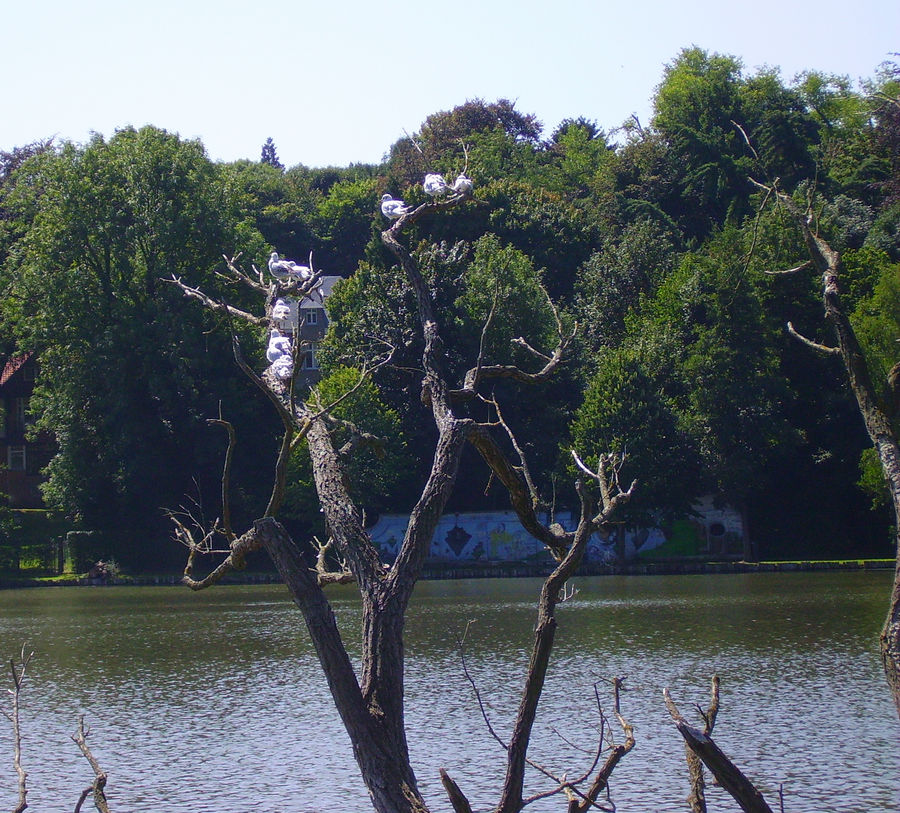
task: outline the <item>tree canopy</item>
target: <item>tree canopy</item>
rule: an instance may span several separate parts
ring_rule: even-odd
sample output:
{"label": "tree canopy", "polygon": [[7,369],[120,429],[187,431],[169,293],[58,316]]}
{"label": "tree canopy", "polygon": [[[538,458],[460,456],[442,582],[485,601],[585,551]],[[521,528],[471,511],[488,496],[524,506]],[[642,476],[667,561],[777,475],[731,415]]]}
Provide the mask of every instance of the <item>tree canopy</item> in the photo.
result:
{"label": "tree canopy", "polygon": [[[786,335],[785,322],[811,323],[821,296],[809,279],[768,276],[801,260],[803,247],[796,233],[756,184],[774,181],[812,202],[822,234],[844,253],[846,295],[867,354],[883,380],[898,359],[896,293],[900,255],[897,65],[886,64],[860,89],[846,78],[808,72],[787,83],[772,67],[748,73],[738,58],[693,47],[671,60],[655,93],[653,121],[605,133],[590,119],[573,114],[546,136],[539,119],[508,101],[473,100],[427,117],[418,130],[395,142],[382,165],[284,169],[269,138],[258,161],[211,163],[201,144],[155,128],[127,129],[83,144],[39,142],[0,153],[0,338],[4,352],[37,350],[42,363],[33,406],[39,427],[54,432],[59,448],[46,473],[45,500],[82,527],[109,531],[122,558],[148,562],[164,557],[160,506],[177,504],[198,486],[207,492],[218,475],[217,436],[204,422],[228,409],[243,438],[236,451],[251,468],[275,442],[272,417],[246,399],[230,376],[229,331],[237,329],[245,354],[262,353],[263,333],[188,307],[164,280],[182,276],[214,292],[222,287],[223,253],[263,267],[272,249],[343,277],[328,302],[330,330],[318,353],[327,381],[389,341],[396,359],[375,374],[377,413],[396,421],[399,461],[370,479],[385,485],[372,506],[393,511],[430,464],[412,453],[430,432],[411,372],[419,353],[414,294],[379,239],[378,199],[386,192],[420,204],[423,172],[468,173],[477,188],[472,204],[412,226],[412,251],[428,280],[449,343],[446,360],[461,372],[473,352],[518,361],[555,329],[553,307],[566,327],[576,326],[577,352],[560,372],[565,386],[508,404],[502,416],[514,426],[533,426],[542,407],[533,474],[544,496],[554,491],[573,439],[589,448],[623,445],[647,487],[630,508],[634,519],[689,509],[693,500],[710,493],[742,505],[763,552],[789,555],[821,547],[822,527],[795,518],[826,516],[830,550],[885,555],[887,514],[870,508],[873,486],[858,486],[866,439],[838,368]],[[472,475],[452,497],[454,509],[502,506],[480,461],[466,454],[461,465]],[[792,506],[781,497],[785,482],[810,481],[818,487],[797,487]],[[265,498],[248,485],[236,499],[247,508]],[[493,406],[472,404],[473,414],[488,415]],[[231,289],[229,300],[239,305],[246,293]],[[574,505],[574,493],[554,497]]]}

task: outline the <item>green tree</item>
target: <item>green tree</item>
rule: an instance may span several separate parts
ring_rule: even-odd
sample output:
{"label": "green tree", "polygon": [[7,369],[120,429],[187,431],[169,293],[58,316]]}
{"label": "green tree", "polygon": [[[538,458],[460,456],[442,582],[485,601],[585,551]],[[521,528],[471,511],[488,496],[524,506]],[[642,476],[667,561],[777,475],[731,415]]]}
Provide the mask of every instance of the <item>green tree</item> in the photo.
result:
{"label": "green tree", "polygon": [[268,137],[261,150],[261,162],[279,170],[284,170],[284,165],[279,161],[274,143],[272,138]]}
{"label": "green tree", "polygon": [[624,483],[638,478],[640,488],[622,514],[631,524],[647,524],[684,516],[709,485],[692,440],[678,425],[678,417],[640,361],[628,347],[602,354],[570,429],[572,443],[590,466],[595,466],[601,455],[611,453],[625,456],[620,475]]}
{"label": "green tree", "polygon": [[619,235],[605,239],[601,249],[593,253],[578,271],[575,309],[581,326],[580,339],[589,357],[602,353],[603,348],[618,345],[626,338],[626,317],[640,307],[643,298],[652,298],[660,284],[674,268],[678,258],[678,237],[651,218],[642,218],[630,222]]}
{"label": "green tree", "polygon": [[215,322],[193,311],[164,279],[186,275],[212,281],[224,245],[256,251],[264,244],[252,228],[240,223],[215,165],[208,160],[200,144],[148,127],[120,131],[107,142],[97,135],[84,147],[68,143],[33,158],[19,169],[6,204],[24,222],[24,235],[16,242],[3,269],[7,291],[5,303],[20,345],[40,352],[41,372],[34,398],[38,427],[55,433],[60,449],[49,466],[45,497],[49,505],[81,521],[85,527],[105,531],[116,556],[127,563],[144,563],[161,552],[146,543],[148,536],[158,542],[164,529],[160,506],[177,504],[192,487],[187,471],[208,470],[212,442],[201,421],[216,411],[209,392],[209,383],[221,377],[227,356],[222,339],[209,332]]}

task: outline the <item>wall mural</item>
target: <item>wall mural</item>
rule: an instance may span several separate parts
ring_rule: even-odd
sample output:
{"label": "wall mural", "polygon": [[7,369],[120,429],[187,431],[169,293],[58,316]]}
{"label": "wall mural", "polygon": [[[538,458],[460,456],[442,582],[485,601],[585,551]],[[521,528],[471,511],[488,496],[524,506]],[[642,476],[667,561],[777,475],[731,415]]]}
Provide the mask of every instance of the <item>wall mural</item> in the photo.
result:
{"label": "wall mural", "polygon": [[[585,560],[597,564],[616,560],[616,545],[618,540],[626,560],[650,554],[661,556],[685,556],[709,553],[728,555],[741,553],[744,534],[742,519],[738,512],[728,507],[715,507],[711,498],[706,498],[695,505],[696,517],[676,522],[666,528],[623,529],[616,525],[604,534],[595,534],[588,543]],[[460,562],[488,561],[517,562],[540,561],[550,558],[543,546],[524,531],[512,511],[445,514],[440,520],[433,538],[429,561]],[[396,556],[409,517],[399,514],[384,514],[368,532],[384,559],[390,561]],[[555,519],[566,529],[574,529],[575,521],[569,512],[556,513]]]}

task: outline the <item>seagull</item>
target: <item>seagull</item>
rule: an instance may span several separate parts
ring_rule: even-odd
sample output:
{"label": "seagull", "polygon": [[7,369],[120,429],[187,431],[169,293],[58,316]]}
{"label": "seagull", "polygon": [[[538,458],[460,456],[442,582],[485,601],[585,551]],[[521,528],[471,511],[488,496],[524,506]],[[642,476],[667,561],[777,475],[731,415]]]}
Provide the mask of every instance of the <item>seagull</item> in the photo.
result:
{"label": "seagull", "polygon": [[451,187],[452,191],[461,194],[467,193],[471,191],[473,187],[473,181],[465,175],[461,173],[458,176]]}
{"label": "seagull", "polygon": [[272,371],[278,379],[284,381],[290,379],[293,375],[293,357],[290,339],[282,334],[277,330],[272,330],[266,352],[266,356],[271,365]]}
{"label": "seagull", "polygon": [[442,175],[430,173],[426,174],[423,185],[424,191],[429,195],[434,197],[442,195],[446,193],[448,186]]}
{"label": "seagull", "polygon": [[273,320],[280,323],[287,322],[290,318],[290,308],[284,300],[279,298],[276,301],[271,314]]}
{"label": "seagull", "polygon": [[279,380],[284,381],[289,380],[293,375],[293,360],[291,356],[285,355],[275,360],[272,364],[272,370],[274,374]]}
{"label": "seagull", "polygon": [[381,210],[383,215],[390,219],[397,219],[406,214],[412,209],[401,200],[392,198],[391,194],[384,194],[381,199]]}
{"label": "seagull", "polygon": [[304,280],[308,279],[312,276],[312,272],[309,267],[298,264],[292,260],[280,258],[279,254],[273,251],[270,256],[268,263],[268,269],[273,276],[279,279],[289,278],[292,276],[298,276]]}
{"label": "seagull", "polygon": [[292,351],[289,337],[283,336],[278,330],[273,330],[270,337],[266,353],[267,360],[272,363],[285,356],[292,359]]}

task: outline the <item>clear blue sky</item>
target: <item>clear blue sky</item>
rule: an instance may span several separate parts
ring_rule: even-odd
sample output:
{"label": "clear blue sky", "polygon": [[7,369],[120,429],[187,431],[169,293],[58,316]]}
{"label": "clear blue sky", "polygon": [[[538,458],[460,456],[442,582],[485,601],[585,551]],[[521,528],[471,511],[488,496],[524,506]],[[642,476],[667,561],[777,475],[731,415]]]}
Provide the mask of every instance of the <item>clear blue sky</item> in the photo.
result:
{"label": "clear blue sky", "polygon": [[900,46],[900,2],[896,0],[759,0],[749,3],[642,0],[470,0],[382,3],[341,0],[158,0],[132,3],[121,0],[18,0],[4,10],[0,70],[3,88],[0,118],[0,150],[51,136],[83,142],[92,130],[108,136],[122,126],[152,124],[203,142],[213,160],[258,159],[262,143],[271,135],[283,164],[317,166],[379,161],[404,130],[414,132],[428,115],[474,98],[515,100],[520,111],[538,115],[548,134],[563,117],[586,116],[609,130],[634,113],[646,124],[651,115],[651,100],[666,63],[691,44],[740,58],[749,72],[763,65],[779,66],[786,81],[808,69],[868,79]]}

